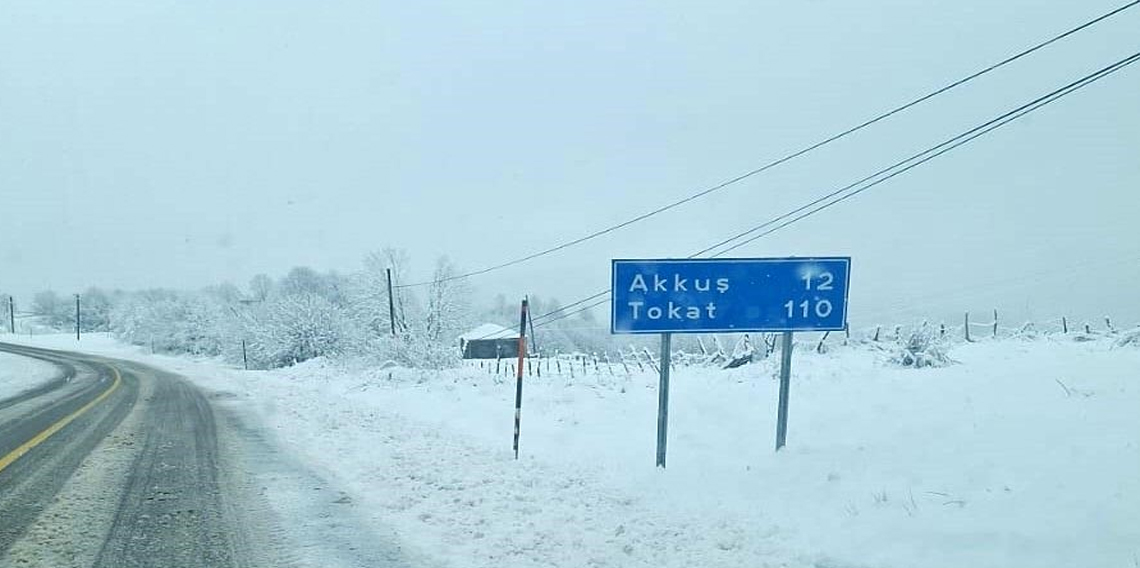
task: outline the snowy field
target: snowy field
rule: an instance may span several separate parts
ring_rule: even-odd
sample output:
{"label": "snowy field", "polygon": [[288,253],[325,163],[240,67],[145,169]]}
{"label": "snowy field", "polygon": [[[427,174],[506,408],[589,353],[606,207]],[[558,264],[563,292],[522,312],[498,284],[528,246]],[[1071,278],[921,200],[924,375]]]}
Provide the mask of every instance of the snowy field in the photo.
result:
{"label": "snowy field", "polygon": [[54,378],[59,373],[57,368],[49,364],[38,360],[0,352],[0,400],[6,399],[38,386]]}
{"label": "snowy field", "polygon": [[521,460],[512,457],[514,380],[473,368],[437,372],[354,367],[317,360],[279,371],[241,371],[212,362],[151,355],[101,336],[86,336],[81,343],[62,335],[23,339],[36,344],[132,358],[182,372],[209,389],[234,393],[239,407],[259,417],[284,449],[338,482],[361,514],[401,535],[408,545],[455,567],[599,566],[1018,567],[1137,567],[1140,558],[1140,346],[1116,346],[1110,337],[1079,343],[1069,336],[994,340],[955,346],[950,353],[958,364],[938,369],[910,370],[887,365],[884,354],[864,346],[836,347],[821,355],[800,344],[793,366],[788,448],[773,453],[777,382],[775,358],[727,371],[690,367],[673,372],[668,470],[653,468],[657,376],[646,372],[527,378],[524,396]]}

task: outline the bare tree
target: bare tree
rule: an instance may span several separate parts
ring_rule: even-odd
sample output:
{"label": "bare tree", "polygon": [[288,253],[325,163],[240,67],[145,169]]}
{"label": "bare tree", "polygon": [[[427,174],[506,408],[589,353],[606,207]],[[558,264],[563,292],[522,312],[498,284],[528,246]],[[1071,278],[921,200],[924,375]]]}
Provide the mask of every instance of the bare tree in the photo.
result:
{"label": "bare tree", "polygon": [[427,340],[437,342],[450,339],[452,334],[457,335],[470,320],[470,285],[463,279],[455,279],[460,270],[445,256],[441,256],[437,261],[431,284],[429,287],[425,330]]}

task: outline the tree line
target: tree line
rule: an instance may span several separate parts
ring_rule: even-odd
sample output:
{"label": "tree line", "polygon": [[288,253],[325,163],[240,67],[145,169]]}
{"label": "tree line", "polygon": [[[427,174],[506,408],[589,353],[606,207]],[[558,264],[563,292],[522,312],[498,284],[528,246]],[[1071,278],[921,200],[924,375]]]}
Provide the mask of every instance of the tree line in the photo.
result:
{"label": "tree line", "polygon": [[[518,322],[518,300],[499,295],[487,305],[477,307],[473,289],[465,279],[450,279],[461,272],[446,256],[436,259],[430,285],[420,289],[400,289],[393,294],[394,318],[390,316],[386,270],[391,269],[396,282],[407,282],[410,259],[405,250],[389,248],[366,255],[359,269],[346,274],[297,266],[278,278],[263,274],[255,275],[243,288],[227,282],[197,290],[156,289],[108,292],[92,287],[81,293],[80,321],[83,332],[110,332],[119,339],[160,352],[222,357],[237,364],[247,359],[251,368],[277,368],[319,357],[367,357],[394,361],[402,365],[435,368],[459,364],[458,336],[475,325],[488,321],[512,327]],[[611,347],[610,339],[588,312],[543,329],[541,349],[549,353],[600,350]],[[43,325],[66,331],[75,325],[74,298],[48,290],[35,294],[31,310]],[[533,297],[530,303],[537,313],[558,309],[558,301]]]}

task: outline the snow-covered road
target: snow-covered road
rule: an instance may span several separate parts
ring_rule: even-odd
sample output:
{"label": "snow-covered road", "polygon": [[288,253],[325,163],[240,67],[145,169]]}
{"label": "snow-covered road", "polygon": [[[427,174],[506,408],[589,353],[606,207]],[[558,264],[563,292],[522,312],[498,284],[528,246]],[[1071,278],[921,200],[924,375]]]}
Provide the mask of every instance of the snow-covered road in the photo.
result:
{"label": "snow-covered road", "polygon": [[438,372],[346,366],[317,360],[287,370],[244,372],[212,363],[152,355],[96,337],[84,340],[83,349],[136,358],[185,374],[207,388],[231,394],[234,407],[256,417],[280,448],[337,483],[347,505],[379,532],[393,531],[409,546],[453,566],[883,566],[893,567],[1128,566],[1140,552],[1140,413],[1140,348],[1114,348],[1108,339],[1079,343],[1067,338],[1011,339],[956,346],[950,354],[960,363],[943,369],[911,370],[888,366],[882,353],[869,346],[838,347],[822,356],[806,349],[794,360],[788,449],[772,452],[776,385],[774,360],[725,371],[691,367],[674,371],[668,471],[653,468],[656,398],[654,375],[601,367],[584,377],[544,370],[543,378],[528,378],[524,398],[521,460],[512,460],[513,381],[474,367]]}

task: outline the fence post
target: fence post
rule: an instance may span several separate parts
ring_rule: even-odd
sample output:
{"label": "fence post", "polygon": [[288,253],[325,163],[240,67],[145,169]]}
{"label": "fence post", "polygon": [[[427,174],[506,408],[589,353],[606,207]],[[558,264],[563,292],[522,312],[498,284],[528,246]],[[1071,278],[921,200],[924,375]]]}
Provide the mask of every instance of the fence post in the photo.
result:
{"label": "fence post", "polygon": [[1105,319],[1106,326],[1110,334],[1111,333],[1115,333],[1115,330],[1110,320],[1109,316],[1106,315],[1104,319]]}
{"label": "fence post", "polygon": [[660,373],[660,369],[656,361],[652,357],[647,348],[643,348],[643,351],[652,369],[656,372]]}
{"label": "fence post", "polygon": [[1062,323],[1063,333],[1067,335],[1068,331],[1067,318],[1063,316],[1061,319],[1062,319]]}
{"label": "fence post", "polygon": [[880,337],[880,335],[881,325],[877,325],[873,339],[873,341],[878,342]]}
{"label": "fence post", "polygon": [[970,335],[970,327],[969,314],[967,310],[964,319],[964,334],[966,342],[972,342]]}
{"label": "fence post", "polygon": [[998,331],[998,312],[996,308],[993,311],[994,316],[993,329],[993,337],[996,338]]}
{"label": "fence post", "polygon": [[940,324],[940,337],[945,337],[946,331],[945,321]]}
{"label": "fence post", "polygon": [[831,331],[826,331],[819,341],[817,345],[816,352],[822,354],[823,350],[824,343],[829,335]]}

